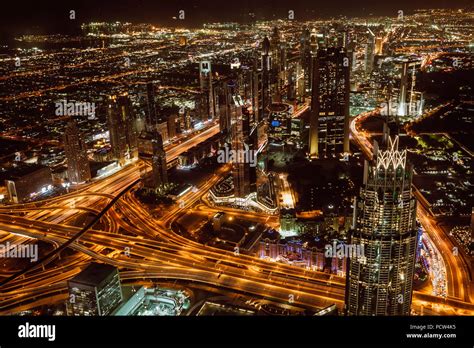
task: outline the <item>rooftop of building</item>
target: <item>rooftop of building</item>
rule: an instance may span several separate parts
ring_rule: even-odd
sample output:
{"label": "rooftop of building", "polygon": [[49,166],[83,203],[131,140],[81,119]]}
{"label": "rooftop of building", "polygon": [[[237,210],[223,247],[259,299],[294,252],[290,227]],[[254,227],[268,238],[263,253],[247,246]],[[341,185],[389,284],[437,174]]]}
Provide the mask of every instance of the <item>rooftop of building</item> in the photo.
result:
{"label": "rooftop of building", "polygon": [[99,285],[101,283],[114,272],[118,269],[110,265],[98,263],[93,262],[73,278],[70,280],[73,282],[85,284],[93,286]]}
{"label": "rooftop of building", "polygon": [[42,170],[49,167],[43,165],[35,164],[23,164],[19,165],[6,168],[0,168],[0,181],[7,180],[13,180],[18,179],[33,173],[39,170]]}

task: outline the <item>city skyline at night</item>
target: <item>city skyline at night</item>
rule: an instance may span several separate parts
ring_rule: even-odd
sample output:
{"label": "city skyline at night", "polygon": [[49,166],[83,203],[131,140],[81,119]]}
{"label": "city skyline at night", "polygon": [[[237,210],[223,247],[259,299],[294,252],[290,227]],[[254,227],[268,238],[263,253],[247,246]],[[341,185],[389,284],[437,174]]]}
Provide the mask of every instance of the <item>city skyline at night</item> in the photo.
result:
{"label": "city skyline at night", "polygon": [[[138,6],[125,1],[97,4],[52,2],[48,15],[34,4],[20,15],[17,10],[0,25],[0,243],[0,316],[79,317],[87,316],[130,317],[204,316],[307,317],[317,324],[321,317],[332,316],[345,325],[356,317],[472,317],[474,313],[473,252],[474,222],[473,95],[474,13],[469,3],[387,4],[372,1],[323,3],[275,1],[271,4],[244,1],[223,6],[212,1],[187,1],[159,4],[143,1]],[[457,337],[438,329],[446,340]]]}

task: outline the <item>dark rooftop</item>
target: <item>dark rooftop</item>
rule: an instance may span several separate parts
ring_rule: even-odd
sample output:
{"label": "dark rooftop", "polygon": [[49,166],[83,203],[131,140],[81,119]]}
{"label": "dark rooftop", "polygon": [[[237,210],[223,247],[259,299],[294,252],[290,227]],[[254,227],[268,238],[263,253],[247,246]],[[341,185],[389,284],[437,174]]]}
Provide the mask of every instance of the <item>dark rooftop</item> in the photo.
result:
{"label": "dark rooftop", "polygon": [[89,265],[72,279],[71,278],[71,282],[75,282],[89,285],[94,286],[98,285],[112,273],[116,271],[116,268],[110,265],[98,263],[92,263]]}
{"label": "dark rooftop", "polygon": [[14,167],[6,168],[1,168],[0,171],[0,181],[7,180],[17,179],[32,173],[36,171],[41,170],[48,167],[42,165],[36,164],[22,164],[22,165]]}

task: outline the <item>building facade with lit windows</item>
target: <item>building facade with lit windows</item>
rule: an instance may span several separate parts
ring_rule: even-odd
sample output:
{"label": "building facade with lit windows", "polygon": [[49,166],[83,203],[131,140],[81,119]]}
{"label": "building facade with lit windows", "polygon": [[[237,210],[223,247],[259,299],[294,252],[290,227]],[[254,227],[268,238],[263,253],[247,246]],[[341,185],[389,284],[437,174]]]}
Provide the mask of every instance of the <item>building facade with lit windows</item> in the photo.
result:
{"label": "building facade with lit windows", "polygon": [[205,106],[204,111],[204,119],[210,119],[214,118],[215,114],[215,106],[213,85],[211,65],[211,61],[201,61],[199,64],[200,88],[204,96],[204,102]]}
{"label": "building facade with lit windows", "polygon": [[416,224],[416,200],[413,195],[411,186],[412,182],[412,168],[406,159],[406,150],[400,151],[398,147],[398,137],[388,140],[388,149],[379,151],[377,143],[374,144],[374,158],[370,164],[366,161],[364,172],[364,179],[360,194],[355,203],[353,229],[351,233],[351,245],[364,245],[364,256],[350,259],[348,271],[346,291],[346,310],[348,315],[409,315],[411,307],[418,231]]}
{"label": "building facade with lit windows", "polygon": [[72,183],[81,183],[91,179],[91,175],[86,146],[82,138],[75,121],[71,120],[67,124],[64,135],[64,148],[68,166],[67,171],[68,180]]}
{"label": "building facade with lit windows", "polygon": [[107,119],[113,155],[121,167],[129,160],[137,158],[138,154],[137,141],[136,120],[128,94],[125,94],[109,97],[109,100],[107,112]]}
{"label": "building facade with lit windows", "polygon": [[232,168],[234,191],[235,197],[246,197],[251,193],[257,191],[257,175],[256,162],[253,166],[249,160],[251,155],[255,156],[255,162],[256,160],[256,143],[257,141],[255,128],[251,128],[250,121],[251,116],[249,110],[245,107],[241,106],[241,112],[233,119],[232,134],[232,149],[238,153],[248,155],[232,162]]}
{"label": "building facade with lit windows", "polygon": [[140,158],[146,162],[151,163],[152,168],[151,172],[147,172],[147,168],[143,166],[140,170],[140,174],[143,182],[143,188],[159,193],[166,192],[168,181],[166,153],[164,149],[162,135],[157,131],[150,132],[143,132],[138,139],[140,140],[139,153]]}
{"label": "building facade with lit windows", "polygon": [[72,279],[68,281],[69,297],[67,303],[68,314],[74,316],[106,316],[111,314],[119,305],[123,299],[120,278],[117,268],[109,265],[97,263],[92,263],[83,270]]}
{"label": "building facade with lit windows", "polygon": [[350,89],[349,72],[350,68],[349,59],[344,48],[328,47],[318,49],[317,54],[313,59],[313,75],[309,141],[309,157],[313,159],[331,157],[335,157],[340,154],[349,152],[349,93]]}

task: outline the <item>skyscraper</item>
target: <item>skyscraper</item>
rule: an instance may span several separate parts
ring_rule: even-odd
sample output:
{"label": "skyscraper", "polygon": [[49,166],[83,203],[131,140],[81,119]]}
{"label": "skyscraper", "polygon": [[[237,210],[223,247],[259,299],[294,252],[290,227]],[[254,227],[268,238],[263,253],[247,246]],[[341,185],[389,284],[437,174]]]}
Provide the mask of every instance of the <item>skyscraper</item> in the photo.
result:
{"label": "skyscraper", "polygon": [[202,118],[206,120],[210,118],[214,118],[215,114],[214,97],[213,85],[212,76],[211,63],[208,61],[201,61],[199,64],[200,83],[201,91],[204,95],[205,111],[205,115],[202,115]]}
{"label": "skyscraper", "polygon": [[314,68],[315,61],[314,59],[317,55],[318,50],[318,46],[319,44],[322,49],[324,46],[322,41],[324,41],[324,35],[321,39],[321,36],[324,34],[319,33],[319,35],[314,28],[311,30],[310,37],[310,52],[311,60],[310,58],[311,63],[310,64],[310,76],[309,89],[310,95],[313,89],[314,73],[314,72],[315,66]]}
{"label": "skyscraper", "polygon": [[298,63],[296,64],[291,64],[287,69],[285,72],[286,77],[286,81],[285,81],[287,92],[285,97],[289,100],[294,100],[296,97],[296,80],[297,82],[296,73],[296,66],[300,64]]}
{"label": "skyscraper", "polygon": [[152,183],[155,189],[162,190],[167,183],[168,183],[167,168],[166,153],[164,149],[161,135],[159,133],[155,133],[152,142],[153,151],[152,162]]}
{"label": "skyscraper", "polygon": [[241,104],[235,101],[240,100],[240,96],[238,93],[238,86],[235,80],[231,79],[226,79],[221,81],[219,89],[219,104],[220,130],[230,135],[232,126],[236,118],[240,116],[241,112]]}
{"label": "skyscraper", "polygon": [[400,64],[401,71],[400,74],[400,86],[398,100],[397,116],[417,115],[421,115],[422,99],[422,95],[416,93],[415,89],[416,79],[416,73],[419,68],[421,63],[418,61],[403,60]]}
{"label": "skyscraper", "polygon": [[311,68],[312,60],[311,62],[310,32],[308,28],[305,28],[300,38],[300,57],[301,67],[303,71],[304,75],[304,91],[305,93],[310,91],[311,81]]}
{"label": "skyscraper", "polygon": [[64,134],[64,146],[66,158],[68,166],[67,170],[68,178],[71,183],[81,183],[91,179],[90,165],[89,165],[86,146],[80,134],[79,130],[75,121],[71,119],[66,126]]}
{"label": "skyscraper", "polygon": [[137,157],[138,153],[137,148],[137,141],[136,122],[129,97],[127,93],[109,97],[109,101],[107,113],[107,118],[110,136],[110,140],[112,148],[112,152],[119,165],[124,165],[126,161]]}
{"label": "skyscraper", "polygon": [[257,137],[256,126],[251,127],[250,118],[251,116],[249,110],[245,107],[241,107],[241,113],[234,114],[232,129],[232,150],[235,150],[237,154],[243,154],[238,159],[233,162],[233,175],[234,193],[236,197],[246,197],[252,192],[256,192],[256,162],[251,163],[252,158],[256,159],[255,155],[257,143]]}
{"label": "skyscraper", "polygon": [[147,167],[142,167],[140,172],[144,188],[156,192],[161,193],[166,190],[166,184],[168,183],[167,166],[166,153],[163,146],[163,142],[161,134],[157,130],[143,133],[140,136],[139,154],[141,159],[151,164],[152,168],[152,172],[147,172]]}
{"label": "skyscraper", "polygon": [[227,87],[227,81],[222,80],[217,83],[215,91],[217,96],[216,101],[217,99],[217,107],[219,119],[219,128],[221,132],[225,134],[229,132],[230,128],[230,120],[228,116],[227,109],[227,102],[228,98]]}
{"label": "skyscraper", "polygon": [[117,268],[106,264],[92,263],[83,270],[72,279],[68,281],[69,297],[67,306],[69,315],[76,316],[105,316],[110,315],[115,308],[119,305],[123,298],[119,274]]}
{"label": "skyscraper", "polygon": [[398,147],[398,136],[393,139],[388,138],[388,149],[379,151],[377,143],[374,144],[374,156],[371,163],[366,161],[364,171],[364,179],[362,187],[354,208],[353,230],[351,234],[351,245],[363,245],[364,255],[358,258],[350,258],[346,291],[346,310],[349,315],[409,315],[412,298],[413,281],[416,252],[417,231],[416,224],[416,202],[411,188],[412,178],[412,167],[406,160],[406,150],[400,151]]}
{"label": "skyscraper", "polygon": [[349,59],[344,48],[339,48],[331,47],[327,48],[323,47],[318,50],[317,54],[313,59],[313,74],[309,145],[309,155],[311,159],[327,157],[333,157],[344,152],[349,152],[349,138],[348,134],[349,130]]}
{"label": "skyscraper", "polygon": [[383,53],[383,49],[384,41],[383,37],[379,36],[375,38],[375,54],[378,55],[382,55]]}
{"label": "skyscraper", "polygon": [[349,32],[349,35],[346,49],[349,60],[350,71],[352,72],[356,70],[357,64],[356,65],[357,60],[357,56],[356,43],[352,38],[353,38],[351,34]]}
{"label": "skyscraper", "polygon": [[376,46],[375,45],[376,39],[375,35],[370,28],[367,28],[367,41],[365,49],[365,71],[368,75],[372,72],[374,64],[374,58]]}
{"label": "skyscraper", "polygon": [[146,130],[151,131],[155,129],[157,121],[157,115],[156,111],[155,98],[154,87],[152,82],[148,82],[150,83],[147,83],[147,103],[146,124]]}
{"label": "skyscraper", "polygon": [[268,114],[266,108],[271,103],[270,82],[270,78],[273,61],[270,51],[270,42],[268,38],[269,37],[265,37],[262,42],[260,62],[261,62],[260,69],[262,73],[261,80],[261,90],[259,87],[259,91],[261,91],[261,98],[259,98],[261,101],[259,109],[259,113],[260,115],[259,120],[263,120],[267,118]]}
{"label": "skyscraper", "polygon": [[264,110],[264,105],[263,82],[262,77],[263,79],[263,72],[259,69],[252,69],[251,93],[251,103],[255,122],[258,123],[263,120]]}
{"label": "skyscraper", "polygon": [[270,73],[270,94],[272,102],[281,102],[281,89],[285,82],[286,62],[286,43],[284,40],[277,27],[274,27],[273,32],[271,36],[270,43],[271,62]]}
{"label": "skyscraper", "polygon": [[176,135],[177,112],[172,112],[174,113],[169,114],[167,118],[168,135],[169,139],[173,139]]}

